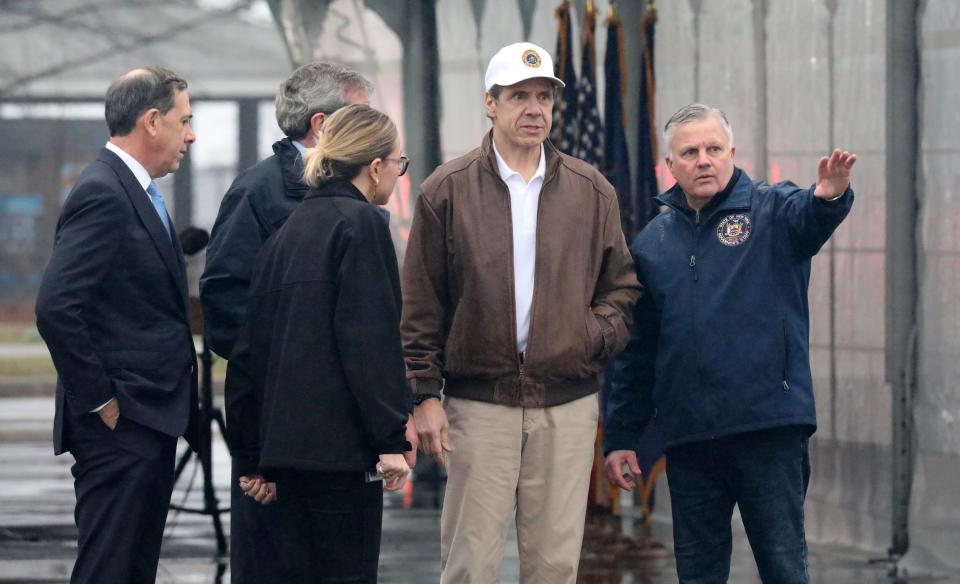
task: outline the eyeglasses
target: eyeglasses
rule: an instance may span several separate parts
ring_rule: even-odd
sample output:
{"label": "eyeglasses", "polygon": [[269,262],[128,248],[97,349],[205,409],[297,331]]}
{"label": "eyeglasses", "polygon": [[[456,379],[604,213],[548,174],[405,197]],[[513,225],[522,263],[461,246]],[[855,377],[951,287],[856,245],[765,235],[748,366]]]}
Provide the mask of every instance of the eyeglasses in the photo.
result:
{"label": "eyeglasses", "polygon": [[409,165],[409,159],[405,156],[401,156],[398,158],[386,158],[383,160],[390,161],[396,161],[398,169],[398,176],[403,176],[407,170]]}

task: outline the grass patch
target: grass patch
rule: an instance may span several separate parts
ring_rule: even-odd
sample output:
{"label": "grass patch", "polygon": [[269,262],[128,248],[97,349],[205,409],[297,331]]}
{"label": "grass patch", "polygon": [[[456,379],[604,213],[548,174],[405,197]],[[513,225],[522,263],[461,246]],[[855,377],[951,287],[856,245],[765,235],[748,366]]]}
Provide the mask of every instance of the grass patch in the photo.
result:
{"label": "grass patch", "polygon": [[[0,379],[7,380],[14,377],[48,376],[52,377],[56,376],[56,371],[51,359],[45,356],[31,356],[29,357],[0,357]],[[214,381],[223,382],[226,374],[226,361],[218,361],[214,364],[212,377]]]}
{"label": "grass patch", "polygon": [[0,323],[0,343],[38,343],[42,341],[34,324],[16,323]]}
{"label": "grass patch", "polygon": [[26,376],[55,376],[56,372],[51,359],[47,356],[32,356],[28,357],[8,357],[0,358],[0,377],[4,378]]}

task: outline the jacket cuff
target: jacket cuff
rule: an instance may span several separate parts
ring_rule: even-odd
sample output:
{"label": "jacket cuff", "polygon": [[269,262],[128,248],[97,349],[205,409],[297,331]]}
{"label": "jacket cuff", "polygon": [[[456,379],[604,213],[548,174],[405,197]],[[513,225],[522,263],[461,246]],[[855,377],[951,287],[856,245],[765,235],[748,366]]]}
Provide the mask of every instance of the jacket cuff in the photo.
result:
{"label": "jacket cuff", "polygon": [[826,199],[819,197],[817,197],[813,194],[816,188],[814,184],[810,191],[810,195],[814,200],[814,202],[822,208],[827,209],[842,207],[849,199],[853,192],[851,186],[848,186],[842,194],[831,199]]}
{"label": "jacket cuff", "polygon": [[67,388],[66,384],[64,384],[64,396],[70,406],[70,413],[77,417],[89,414],[101,409],[111,400],[117,397],[113,389],[112,383],[107,379],[103,386],[103,390],[91,395],[87,394],[83,395],[78,395]]}
{"label": "jacket cuff", "polygon": [[238,476],[243,476],[262,475],[261,469],[259,467],[258,460],[254,457],[242,453],[232,452],[234,470]]}
{"label": "jacket cuff", "polygon": [[424,377],[415,377],[410,379],[410,385],[414,394],[424,394],[433,395],[439,397],[441,396],[443,385],[443,380],[441,379]]}
{"label": "jacket cuff", "polygon": [[627,450],[636,451],[636,439],[624,434],[613,434],[605,433],[604,437],[603,452],[605,457],[611,452],[617,450]]}
{"label": "jacket cuff", "polygon": [[616,332],[615,328],[605,316],[598,316],[598,320],[600,324],[603,342],[603,346],[601,350],[601,355],[605,358],[610,357],[616,347]]}
{"label": "jacket cuff", "polygon": [[382,446],[376,449],[378,454],[402,454],[413,450],[412,444],[404,439],[402,442],[394,443]]}

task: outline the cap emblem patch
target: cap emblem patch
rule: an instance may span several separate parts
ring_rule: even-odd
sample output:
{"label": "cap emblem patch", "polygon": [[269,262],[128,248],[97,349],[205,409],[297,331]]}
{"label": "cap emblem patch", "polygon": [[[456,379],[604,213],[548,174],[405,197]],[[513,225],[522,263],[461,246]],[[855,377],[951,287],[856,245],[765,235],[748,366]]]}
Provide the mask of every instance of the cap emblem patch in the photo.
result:
{"label": "cap emblem patch", "polygon": [[528,50],[523,53],[522,58],[523,63],[529,67],[536,68],[541,65],[541,59],[539,55],[536,51],[532,50]]}
{"label": "cap emblem patch", "polygon": [[718,225],[717,230],[717,238],[723,245],[730,246],[738,246],[747,241],[751,233],[751,222],[749,216],[741,213],[729,215],[723,218]]}

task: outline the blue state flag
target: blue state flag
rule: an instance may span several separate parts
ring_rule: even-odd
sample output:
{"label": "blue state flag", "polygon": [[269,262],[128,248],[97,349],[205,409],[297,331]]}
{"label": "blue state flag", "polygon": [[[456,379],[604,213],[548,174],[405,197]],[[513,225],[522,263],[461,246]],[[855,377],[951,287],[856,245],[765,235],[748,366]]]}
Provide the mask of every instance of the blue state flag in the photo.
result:
{"label": "blue state flag", "polygon": [[628,242],[634,234],[634,210],[628,149],[626,137],[626,115],[624,109],[624,104],[626,97],[626,76],[624,42],[624,26],[611,5],[610,13],[606,23],[607,27],[607,43],[604,64],[605,81],[604,118],[604,149],[605,159],[602,171],[616,191],[620,208],[621,227]]}
{"label": "blue state flag", "polygon": [[646,8],[642,28],[642,64],[639,90],[638,135],[638,144],[636,193],[633,202],[634,215],[633,220],[634,236],[659,212],[659,207],[654,199],[659,193],[656,168],[658,162],[657,127],[655,121],[655,82],[654,59],[655,26],[657,19],[656,10],[652,2]]}

